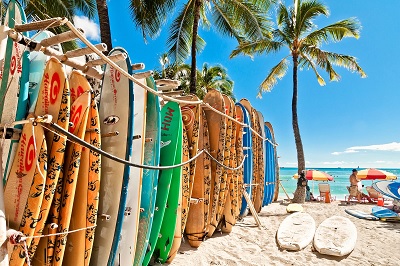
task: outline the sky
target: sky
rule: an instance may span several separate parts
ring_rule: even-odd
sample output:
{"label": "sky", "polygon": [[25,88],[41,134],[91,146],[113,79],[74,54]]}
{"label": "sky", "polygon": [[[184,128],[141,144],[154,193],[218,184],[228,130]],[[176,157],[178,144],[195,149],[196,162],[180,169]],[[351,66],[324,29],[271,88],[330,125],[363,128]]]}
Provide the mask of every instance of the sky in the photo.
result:
{"label": "sky", "polygon": [[[354,56],[358,58],[358,62],[367,74],[368,78],[361,78],[359,74],[352,73],[343,68],[336,67],[336,71],[342,76],[340,82],[329,82],[329,78],[324,72],[320,71],[327,84],[321,88],[312,71],[306,69],[298,73],[298,115],[300,132],[303,144],[307,168],[320,167],[400,168],[400,91],[399,87],[400,69],[397,58],[400,39],[399,20],[400,0],[381,0],[379,7],[376,0],[321,0],[329,7],[330,17],[320,17],[314,22],[319,28],[340,20],[355,17],[361,22],[362,28],[359,39],[347,38],[338,43],[323,45],[322,49]],[[229,60],[229,55],[237,45],[236,41],[220,34],[212,29],[206,31],[202,29],[199,33],[207,43],[203,52],[198,55],[198,68],[206,61],[209,65],[221,64],[226,68],[229,76],[234,82],[234,93],[237,99],[247,98],[256,109],[263,113],[264,119],[272,123],[274,130],[280,167],[297,167],[297,157],[291,120],[292,80],[291,66],[283,79],[278,82],[271,92],[263,93],[262,98],[257,98],[258,87],[267,75],[270,69],[289,53],[287,49],[279,53],[253,57],[240,56]],[[144,62],[148,71],[160,67],[159,60],[160,55],[167,51],[166,40],[169,33],[169,23],[163,27],[159,37],[146,43],[132,21],[127,0],[108,0],[113,46],[127,49],[132,63]],[[94,44],[100,41],[98,22],[89,21],[83,17],[76,17],[75,22],[84,29]],[[271,10],[270,18],[275,22],[275,10]],[[174,18],[182,4],[178,4],[175,13],[170,14]],[[292,0],[286,0],[286,5],[292,4]]]}

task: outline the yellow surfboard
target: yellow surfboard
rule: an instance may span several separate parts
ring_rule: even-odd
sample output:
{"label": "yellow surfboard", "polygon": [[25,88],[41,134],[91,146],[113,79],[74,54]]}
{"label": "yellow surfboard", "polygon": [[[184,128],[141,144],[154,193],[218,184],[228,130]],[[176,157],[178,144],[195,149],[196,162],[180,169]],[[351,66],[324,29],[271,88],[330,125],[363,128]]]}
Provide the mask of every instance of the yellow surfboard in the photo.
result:
{"label": "yellow surfboard", "polygon": [[[44,187],[46,175],[47,163],[47,147],[43,128],[39,125],[34,126],[31,122],[23,126],[20,141],[17,147],[16,155],[11,168],[4,191],[4,199],[7,221],[10,228],[22,232],[25,236],[29,237],[33,236],[37,222],[40,218],[40,211],[44,193]],[[10,265],[16,265],[23,264],[26,256],[25,251],[18,246],[14,246],[12,254],[10,254]],[[29,246],[31,238],[27,238],[26,243]],[[34,117],[33,115],[29,115],[28,118]]]}
{"label": "yellow surfboard", "polygon": [[[190,206],[185,231],[190,245],[196,248],[200,246],[207,234],[207,227],[209,220],[210,191],[211,185],[211,161],[207,154],[202,154],[197,159],[192,195],[193,201]],[[200,109],[199,130],[198,149],[210,151],[208,126],[205,114],[202,108]]]}
{"label": "yellow surfboard", "polygon": [[[37,103],[34,111],[36,115],[52,114],[54,123],[65,129],[69,128],[68,127],[70,111],[69,85],[63,65],[55,58],[50,58],[46,65],[41,85],[39,90]],[[41,217],[36,226],[34,236],[41,236],[43,232],[53,198],[55,189],[63,163],[66,141],[66,137],[55,134],[50,131],[46,131],[46,139],[47,147],[49,152],[48,161],[46,181],[44,189],[44,195],[41,207]],[[29,256],[32,260],[41,238],[33,238],[28,250]]]}
{"label": "yellow surfboard", "polygon": [[[232,226],[235,225],[236,221],[237,200],[238,194],[238,184],[237,180],[238,176],[238,171],[227,169],[227,183],[226,200],[225,205],[223,211],[223,216],[221,222],[221,228],[223,232],[228,233],[232,232]],[[237,164],[236,153],[236,133],[237,123],[229,119],[228,126],[227,135],[227,139],[230,139],[230,155],[229,166],[232,168],[236,168]],[[229,108],[230,110],[229,115],[233,118],[237,117],[236,116],[235,104],[231,98],[226,96],[225,100],[229,101]],[[229,127],[232,129],[229,132]]]}
{"label": "yellow surfboard", "polygon": [[[81,153],[82,151],[82,146],[78,144],[68,142],[64,166],[64,174],[62,179],[58,179],[62,182],[62,190],[61,199],[58,217],[58,224],[57,233],[66,233],[68,232],[71,219],[71,215],[75,196],[77,181],[79,170]],[[71,120],[72,124],[68,130],[80,139],[84,139],[88,117],[90,110],[90,103],[91,95],[89,82],[82,84],[84,91],[81,95],[76,98],[71,107]],[[61,265],[63,260],[65,250],[67,241],[67,234],[61,234],[56,237],[54,250],[53,265]]]}
{"label": "yellow surfboard", "polygon": [[[224,162],[224,150],[226,131],[226,118],[212,110],[206,108],[205,112],[209,128],[210,154],[220,162]],[[211,161],[211,184],[209,218],[210,219],[207,230],[209,235],[211,237],[218,225],[219,218],[218,213],[220,207],[223,203],[219,200],[221,183],[224,181],[223,167],[219,165],[214,161]],[[225,104],[221,93],[216,90],[209,90],[203,101],[221,112],[225,113]]]}
{"label": "yellow surfboard", "polygon": [[[83,146],[81,156],[75,198],[71,218],[70,231],[85,228],[89,229],[79,231],[68,236],[67,245],[64,258],[63,265],[89,265],[93,244],[95,228],[97,217],[99,194],[100,180],[101,158],[99,153],[92,151]],[[85,136],[84,140],[94,146],[100,149],[100,125],[98,111],[94,93],[92,93],[91,100],[91,106],[87,122]]]}

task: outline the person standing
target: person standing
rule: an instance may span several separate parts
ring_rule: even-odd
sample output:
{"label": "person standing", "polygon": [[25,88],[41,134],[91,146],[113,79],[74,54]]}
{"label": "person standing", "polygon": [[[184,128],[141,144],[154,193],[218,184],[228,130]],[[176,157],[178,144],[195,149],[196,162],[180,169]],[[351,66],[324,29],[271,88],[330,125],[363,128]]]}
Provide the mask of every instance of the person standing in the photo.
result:
{"label": "person standing", "polygon": [[[373,202],[370,197],[362,192],[362,189],[363,185],[361,184],[361,180],[357,178],[357,173],[358,173],[357,169],[353,169],[352,172],[352,173],[349,178],[350,184],[350,195],[356,195],[356,196],[358,203],[361,203],[361,198],[368,198],[366,199],[370,202]],[[350,201],[350,197],[348,197],[348,199],[347,203],[351,202]]]}

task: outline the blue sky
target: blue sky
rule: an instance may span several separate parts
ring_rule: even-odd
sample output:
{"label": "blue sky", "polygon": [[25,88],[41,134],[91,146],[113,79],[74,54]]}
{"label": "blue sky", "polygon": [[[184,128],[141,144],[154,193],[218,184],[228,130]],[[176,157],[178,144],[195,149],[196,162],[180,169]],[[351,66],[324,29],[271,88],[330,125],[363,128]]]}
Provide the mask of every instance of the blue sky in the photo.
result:
{"label": "blue sky", "polygon": [[[348,38],[341,42],[322,46],[323,49],[355,56],[369,77],[363,79],[357,74],[349,72],[342,68],[335,68],[341,76],[340,82],[329,82],[326,74],[320,72],[328,83],[323,87],[319,86],[312,71],[302,70],[299,74],[299,95],[298,109],[299,125],[303,143],[307,167],[355,167],[400,168],[400,110],[399,106],[400,96],[399,84],[400,70],[397,61],[400,34],[398,18],[400,7],[400,0],[381,0],[378,7],[377,1],[353,0],[322,0],[329,8],[331,14],[328,18],[320,17],[315,23],[320,27],[350,17],[357,17],[362,24],[361,37],[357,40]],[[198,67],[206,62],[212,65],[221,64],[228,69],[228,74],[235,83],[234,92],[237,99],[247,98],[255,108],[263,113],[265,120],[271,122],[275,131],[280,166],[295,167],[297,162],[291,117],[292,72],[290,67],[286,76],[268,93],[264,93],[262,99],[256,98],[258,87],[271,68],[277,64],[289,51],[265,56],[256,56],[253,60],[248,57],[240,56],[229,60],[229,55],[236,46],[236,41],[220,35],[212,30],[199,32],[207,43],[205,49],[198,57]],[[159,56],[166,51],[166,40],[169,30],[169,25],[165,26],[157,40],[150,40],[145,44],[141,35],[132,22],[127,0],[108,0],[112,31],[113,45],[123,47],[127,50],[132,62],[144,62],[147,70],[159,67]],[[83,24],[92,39],[96,39],[96,25],[87,22]],[[275,13],[272,9],[270,17],[275,18]],[[286,4],[291,4],[292,0],[286,0]]]}

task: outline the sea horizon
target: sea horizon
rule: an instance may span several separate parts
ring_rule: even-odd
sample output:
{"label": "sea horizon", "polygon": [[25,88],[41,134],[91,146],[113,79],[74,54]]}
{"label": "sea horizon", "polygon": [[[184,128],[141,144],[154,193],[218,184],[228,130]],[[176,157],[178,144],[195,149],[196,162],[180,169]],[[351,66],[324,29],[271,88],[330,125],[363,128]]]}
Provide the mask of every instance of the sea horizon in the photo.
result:
{"label": "sea horizon", "polygon": [[[348,167],[344,168],[340,167],[307,167],[308,170],[312,169],[319,170],[323,171],[333,176],[334,180],[329,182],[332,196],[336,197],[337,200],[344,200],[348,193],[346,186],[350,186],[349,177],[351,174],[352,167]],[[293,176],[297,171],[298,167],[279,167],[279,177],[282,185],[285,189],[290,198],[293,198],[293,194],[297,186],[297,179],[294,179]],[[310,187],[311,191],[315,197],[319,196],[318,183],[323,181],[309,181],[308,184]],[[400,168],[378,168],[392,173],[399,177],[400,175]],[[374,180],[362,180],[362,184],[364,185],[363,192],[366,194],[368,194],[365,188],[367,186],[371,186]],[[286,199],[287,197],[281,186],[280,186],[279,193],[279,199]],[[355,168],[361,170],[367,168],[363,168]]]}

